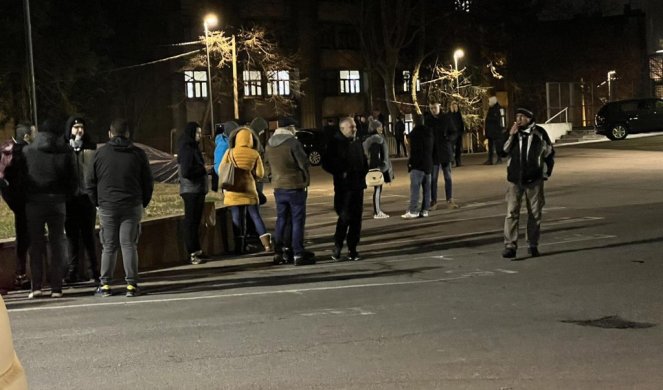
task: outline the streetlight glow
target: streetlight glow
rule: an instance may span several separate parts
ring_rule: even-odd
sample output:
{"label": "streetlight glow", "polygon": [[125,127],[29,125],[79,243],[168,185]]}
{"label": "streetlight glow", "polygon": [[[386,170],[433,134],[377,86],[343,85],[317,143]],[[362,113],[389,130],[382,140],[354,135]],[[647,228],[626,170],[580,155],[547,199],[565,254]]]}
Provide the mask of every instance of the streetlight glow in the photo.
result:
{"label": "streetlight glow", "polygon": [[454,62],[455,66],[455,70],[457,89],[458,94],[459,92],[459,84],[458,63],[458,59],[464,57],[464,52],[463,50],[459,48],[453,53]]}
{"label": "streetlight glow", "polygon": [[218,23],[218,19],[216,15],[214,14],[209,14],[205,16],[204,21],[205,24],[208,29],[211,28],[216,27]]}

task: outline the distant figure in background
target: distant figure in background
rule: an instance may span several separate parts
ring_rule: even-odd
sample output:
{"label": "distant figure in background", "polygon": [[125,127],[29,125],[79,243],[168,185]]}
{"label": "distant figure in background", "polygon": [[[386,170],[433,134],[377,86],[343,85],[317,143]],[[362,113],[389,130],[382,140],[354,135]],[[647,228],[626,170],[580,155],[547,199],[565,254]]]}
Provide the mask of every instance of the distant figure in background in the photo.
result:
{"label": "distant figure in background", "polygon": [[397,157],[401,157],[401,147],[403,150],[403,156],[406,157],[408,156],[407,150],[405,144],[405,133],[406,127],[404,122],[402,118],[398,116],[395,126],[395,137],[396,141]]}
{"label": "distant figure in background", "polygon": [[92,142],[86,128],[86,121],[81,115],[70,116],[66,123],[64,138],[74,151],[76,166],[75,174],[78,182],[77,188],[73,196],[67,201],[66,208],[65,230],[69,246],[69,259],[67,272],[65,276],[66,283],[74,283],[80,280],[79,267],[81,248],[81,243],[86,253],[90,266],[88,276],[97,282],[100,275],[99,266],[97,261],[96,242],[94,235],[96,220],[96,209],[86,192],[86,180],[91,168],[97,143]]}
{"label": "distant figure in background", "polygon": [[496,96],[489,96],[489,108],[485,120],[484,132],[488,142],[488,157],[484,164],[485,165],[493,165],[493,153],[497,155],[496,165],[502,163],[501,156],[501,151],[503,144],[503,140],[505,136],[505,129],[502,123],[501,107]]}
{"label": "distant figure in background", "polygon": [[206,195],[208,191],[207,176],[207,170],[199,145],[202,135],[202,130],[199,124],[195,122],[188,122],[178,141],[178,155],[180,190],[180,195],[184,203],[184,239],[189,263],[196,265],[204,263],[200,241],[200,224],[202,217]]}
{"label": "distant figure in background", "polygon": [[62,285],[66,247],[65,226],[66,202],[75,192],[78,186],[78,179],[76,175],[76,165],[72,148],[64,142],[63,133],[64,125],[48,118],[40,127],[34,142],[23,149],[27,169],[26,194],[27,198],[26,211],[30,241],[31,291],[27,297],[31,299],[42,296],[43,267],[47,252],[45,234],[48,226],[48,244],[51,254],[49,270],[49,280],[52,298],[62,298]]}
{"label": "distant figure in background", "polygon": [[[383,135],[384,130],[381,122],[372,119],[369,123],[368,137],[363,143],[363,148],[368,160],[368,169],[378,169],[382,172],[385,183],[390,183],[394,176],[391,162],[389,158],[388,147],[387,143]],[[383,185],[378,186],[374,186],[373,203],[373,219],[382,219],[389,218],[389,215],[383,212],[381,208],[381,197]]]}
{"label": "distant figure in background", "polygon": [[361,260],[357,249],[360,239],[362,219],[364,191],[366,187],[365,178],[368,171],[368,164],[360,141],[357,137],[357,128],[354,120],[350,116],[340,120],[340,131],[336,133],[328,147],[328,151],[323,162],[323,169],[333,175],[334,193],[334,208],[338,216],[334,238],[334,246],[331,258],[336,261],[340,261],[342,248],[347,237],[348,254],[347,259],[353,261]]}
{"label": "distant figure in background", "polygon": [[108,134],[110,140],[96,151],[93,162],[93,168],[87,184],[87,192],[98,210],[100,225],[100,239],[102,246],[100,285],[95,293],[99,296],[107,297],[112,295],[111,286],[118,248],[121,248],[125,273],[126,289],[126,297],[133,297],[139,294],[138,285],[138,254],[137,249],[141,222],[144,212],[151,200],[154,186],[153,178],[148,159],[144,151],[134,145],[130,138],[130,133],[127,121],[123,119],[115,119],[111,124]]}
{"label": "distant figure in background", "polygon": [[463,137],[465,133],[465,128],[463,118],[461,113],[457,102],[452,102],[450,108],[450,123],[453,127],[455,131],[456,135],[456,140],[454,146],[454,160],[456,168],[461,166],[461,156],[463,148]]}
{"label": "distant figure in background", "polygon": [[23,148],[32,143],[36,134],[34,126],[27,124],[19,124],[16,129],[16,135],[15,142],[12,149],[12,161],[10,166],[6,167],[4,172],[6,181],[8,186],[2,188],[2,196],[5,201],[14,214],[15,239],[16,269],[14,281],[14,287],[21,289],[28,282],[26,271],[27,256],[30,243],[26,212],[26,198],[25,193],[26,169]]}

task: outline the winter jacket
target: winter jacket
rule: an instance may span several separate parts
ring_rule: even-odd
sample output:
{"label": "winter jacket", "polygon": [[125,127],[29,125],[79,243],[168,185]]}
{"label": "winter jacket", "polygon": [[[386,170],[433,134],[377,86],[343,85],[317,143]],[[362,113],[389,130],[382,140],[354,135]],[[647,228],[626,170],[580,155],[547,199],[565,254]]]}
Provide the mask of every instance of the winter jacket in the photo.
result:
{"label": "winter jacket", "polygon": [[394,177],[393,167],[389,158],[389,151],[387,143],[384,137],[380,134],[374,133],[367,138],[363,143],[364,152],[367,156],[369,169],[379,169],[383,174],[385,182],[391,182]]}
{"label": "winter jacket", "polygon": [[410,153],[408,159],[408,171],[415,170],[423,171],[426,174],[431,174],[433,167],[433,159],[434,147],[433,143],[434,139],[430,129],[426,126],[422,125],[418,125],[413,128],[408,137],[410,148]]}
{"label": "winter jacket", "polygon": [[229,146],[228,138],[225,134],[221,133],[216,136],[215,138],[214,161],[214,172],[218,172],[221,161],[223,157]]}
{"label": "winter jacket", "polygon": [[199,125],[194,122],[189,122],[186,126],[178,141],[178,155],[180,190],[180,194],[191,193],[206,194],[208,190],[207,169],[206,171],[204,160],[198,144],[195,138]]}
{"label": "winter jacket", "polygon": [[309,161],[301,143],[296,139],[290,130],[282,128],[278,128],[268,141],[265,153],[265,162],[270,165],[272,183],[272,187],[276,189],[304,189],[310,184],[309,167]]}
{"label": "winter jacket", "polygon": [[264,175],[264,169],[262,160],[258,151],[254,149],[254,139],[251,130],[245,127],[241,127],[234,135],[234,147],[229,148],[224,155],[222,159],[221,165],[231,163],[235,164],[235,186],[241,188],[237,191],[225,191],[224,204],[228,206],[253,205],[258,204],[258,195],[256,187],[256,179],[261,179]]}
{"label": "winter jacket", "polygon": [[360,140],[356,138],[347,138],[339,131],[334,134],[329,144],[325,158],[323,160],[323,169],[332,174],[335,191],[354,190],[362,190],[366,188],[365,177],[368,171],[368,163]]}
{"label": "winter jacket", "polygon": [[12,157],[11,164],[5,168],[4,175],[4,179],[8,182],[8,187],[2,187],[2,197],[13,211],[25,206],[25,186],[27,170],[23,153],[23,148],[29,144],[24,141],[19,141],[14,144],[12,150]]}
{"label": "winter jacket", "polygon": [[[86,187],[87,177],[92,167],[92,163],[97,145],[93,142],[91,140],[87,132],[87,126],[82,116],[72,116],[66,121],[64,138],[65,142],[71,146],[74,151],[74,155],[76,162],[76,176],[78,181],[78,185],[74,195],[78,196],[86,194]],[[71,131],[75,121],[79,123],[83,123],[86,127],[86,131],[81,139],[77,140],[72,136]]]}
{"label": "winter jacket", "polygon": [[[554,151],[551,140],[545,130],[531,121],[529,125],[519,130],[516,134],[509,136],[500,152],[503,157],[508,157],[507,170],[507,180],[512,183],[521,185],[535,182],[542,179],[547,179],[552,173],[554,162]],[[526,152],[524,159],[521,154],[524,145]]]}
{"label": "winter jacket", "polygon": [[429,113],[425,116],[424,123],[430,130],[433,136],[433,160],[434,164],[446,164],[452,161],[453,155],[453,146],[458,135],[455,128],[451,125],[451,117],[449,113],[445,114],[441,114],[436,117]]}
{"label": "winter jacket", "polygon": [[485,137],[493,139],[500,139],[504,134],[504,127],[502,126],[501,107],[498,102],[493,105],[494,106],[489,107],[486,117],[485,122]]}
{"label": "winter jacket", "polygon": [[447,135],[448,139],[452,134],[455,141],[457,138],[462,136],[465,132],[465,128],[463,119],[462,115],[460,111],[450,112],[448,113],[450,129],[447,131]]}
{"label": "winter jacket", "polygon": [[75,193],[78,183],[74,154],[70,146],[65,143],[61,132],[57,133],[43,130],[37,134],[34,142],[24,147],[23,152],[27,171],[26,176],[25,189],[28,202],[39,202],[43,201],[54,202],[64,202]]}
{"label": "winter jacket", "polygon": [[151,199],[154,187],[152,174],[147,156],[143,150],[137,147],[128,139],[121,136],[116,136],[110,140],[103,146],[98,149],[94,155],[93,164],[86,187],[88,194],[95,205],[102,208],[110,209],[134,207],[140,205],[146,208]]}

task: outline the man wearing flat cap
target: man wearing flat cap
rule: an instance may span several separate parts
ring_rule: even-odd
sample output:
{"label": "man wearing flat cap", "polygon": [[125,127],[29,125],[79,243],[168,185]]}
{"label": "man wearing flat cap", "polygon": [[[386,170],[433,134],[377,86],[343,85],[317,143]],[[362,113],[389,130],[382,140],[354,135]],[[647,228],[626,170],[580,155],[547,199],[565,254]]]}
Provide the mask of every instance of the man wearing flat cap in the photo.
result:
{"label": "man wearing flat cap", "polygon": [[534,122],[534,113],[526,108],[517,108],[516,113],[516,120],[509,132],[508,138],[500,152],[502,156],[508,158],[507,171],[508,188],[506,197],[507,203],[507,212],[504,228],[504,240],[505,248],[501,255],[505,258],[516,258],[519,224],[519,219],[522,199],[525,195],[528,217],[526,235],[528,246],[528,254],[535,258],[540,255],[538,248],[542,211],[545,202],[544,195],[544,182],[552,173],[554,162],[554,151],[551,140],[545,130]]}

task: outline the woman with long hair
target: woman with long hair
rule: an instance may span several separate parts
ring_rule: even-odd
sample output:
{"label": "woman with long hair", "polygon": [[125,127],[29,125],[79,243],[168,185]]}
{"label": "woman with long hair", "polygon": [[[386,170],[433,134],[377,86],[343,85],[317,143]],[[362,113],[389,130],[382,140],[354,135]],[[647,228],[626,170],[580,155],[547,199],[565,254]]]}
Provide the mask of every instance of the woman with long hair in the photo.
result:
{"label": "woman with long hair", "polygon": [[[370,120],[368,127],[368,136],[363,143],[364,150],[368,160],[368,165],[369,169],[378,169],[382,172],[385,183],[390,183],[394,177],[392,165],[389,156],[389,152],[387,143],[383,133],[383,128],[382,123],[376,120]],[[383,212],[381,208],[381,203],[382,185],[378,186],[374,186],[373,201],[374,219],[380,219],[389,218],[389,215]]]}

